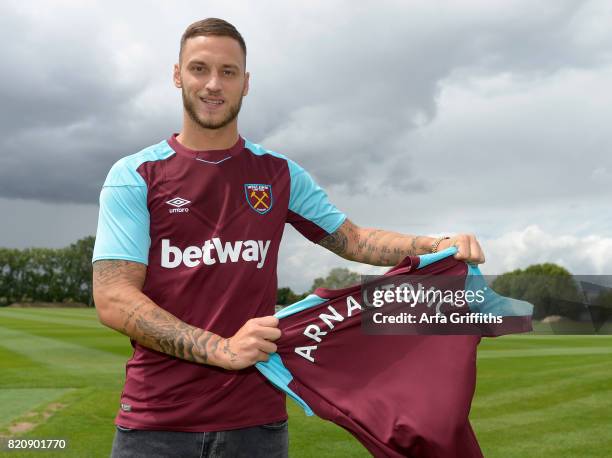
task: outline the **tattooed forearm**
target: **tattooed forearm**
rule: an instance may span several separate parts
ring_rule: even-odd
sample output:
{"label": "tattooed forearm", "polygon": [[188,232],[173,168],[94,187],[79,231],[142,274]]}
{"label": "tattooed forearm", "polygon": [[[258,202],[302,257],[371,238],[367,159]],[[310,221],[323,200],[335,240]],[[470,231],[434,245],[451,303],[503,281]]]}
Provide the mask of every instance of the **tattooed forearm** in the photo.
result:
{"label": "tattooed forearm", "polygon": [[410,255],[416,255],[417,253],[417,243],[419,236],[412,236],[411,244]]}
{"label": "tattooed forearm", "polygon": [[188,325],[162,309],[158,309],[142,314],[136,318],[135,325],[141,338],[140,343],[167,354],[175,356],[193,362],[208,363],[208,344],[214,334],[204,330]]}
{"label": "tattooed forearm", "polygon": [[217,336],[213,335],[213,337],[211,340],[211,346],[210,353],[215,354],[217,350],[219,343],[222,339],[220,336]]}
{"label": "tattooed forearm", "polygon": [[333,252],[347,259],[368,264],[384,266],[393,266],[409,255],[415,255],[427,252],[428,245],[433,239],[427,237],[410,235],[376,229],[360,228],[347,219],[336,232],[324,238],[319,244]]}
{"label": "tattooed forearm", "polygon": [[135,340],[143,346],[186,360],[204,364],[214,364],[218,362],[218,346],[223,338],[213,333],[186,323],[157,305],[141,291],[146,275],[146,266],[133,262],[112,260],[94,262],[94,297],[98,313],[102,322]]}
{"label": "tattooed forearm", "polygon": [[128,326],[133,322],[135,314],[144,306],[144,302],[136,305],[132,309],[120,308],[125,314],[125,319],[122,326],[120,330],[122,333],[127,334]]}
{"label": "tattooed forearm", "polygon": [[146,272],[146,267],[145,265],[133,262],[121,260],[102,260],[94,262],[93,266],[94,276],[94,282],[103,285],[115,284],[118,282],[124,283],[127,281],[144,281],[144,275]]}
{"label": "tattooed forearm", "polygon": [[226,354],[231,362],[235,362],[237,359],[237,354],[231,351],[230,346],[230,339],[232,338],[229,338],[225,339],[225,344],[223,349],[223,353]]}
{"label": "tattooed forearm", "polygon": [[327,236],[319,242],[320,245],[329,250],[341,256],[343,256],[346,252],[348,243],[348,239],[347,235],[342,231],[337,231]]}

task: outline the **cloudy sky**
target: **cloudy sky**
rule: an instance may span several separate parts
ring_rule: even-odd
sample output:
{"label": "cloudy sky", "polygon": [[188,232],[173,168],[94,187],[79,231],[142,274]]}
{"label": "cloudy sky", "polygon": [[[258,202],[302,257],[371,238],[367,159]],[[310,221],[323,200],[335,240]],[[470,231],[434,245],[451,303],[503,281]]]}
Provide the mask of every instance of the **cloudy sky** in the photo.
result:
{"label": "cloudy sky", "polygon": [[[332,201],[359,225],[420,234],[476,233],[488,258],[482,270],[489,275],[543,261],[557,262],[577,274],[612,273],[612,128],[612,75],[612,3],[608,1],[384,1],[222,2],[182,1],[85,2],[67,1],[3,1],[0,5],[0,231],[0,246],[23,248],[31,246],[61,247],[96,231],[98,193],[110,166],[120,157],[131,154],[180,130],[182,104],[170,78],[181,33],[190,22],[209,16],[225,18],[237,26],[247,41],[251,89],[240,116],[240,130],[245,138],[285,154],[302,164],[327,191]],[[368,274],[379,270],[344,261],[307,241],[288,226],[280,253],[279,282],[301,292],[332,266],[345,266]]]}

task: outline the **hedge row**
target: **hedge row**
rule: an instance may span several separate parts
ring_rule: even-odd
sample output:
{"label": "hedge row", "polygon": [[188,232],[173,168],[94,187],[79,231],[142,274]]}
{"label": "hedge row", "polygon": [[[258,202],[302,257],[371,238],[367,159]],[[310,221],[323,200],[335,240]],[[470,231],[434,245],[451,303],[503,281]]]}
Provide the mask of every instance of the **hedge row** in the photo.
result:
{"label": "hedge row", "polygon": [[17,302],[80,302],[93,306],[92,293],[92,270],[91,261],[95,237],[91,236],[77,241],[66,248],[58,249],[40,248],[16,249],[0,248],[0,306],[5,306]]}

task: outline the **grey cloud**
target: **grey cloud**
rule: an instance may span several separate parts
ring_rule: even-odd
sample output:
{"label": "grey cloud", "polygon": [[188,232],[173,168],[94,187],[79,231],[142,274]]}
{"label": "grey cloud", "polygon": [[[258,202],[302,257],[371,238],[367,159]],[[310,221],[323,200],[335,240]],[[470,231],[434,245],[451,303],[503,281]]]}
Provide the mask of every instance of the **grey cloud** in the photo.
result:
{"label": "grey cloud", "polygon": [[[595,67],[607,61],[611,33],[604,30],[594,34],[588,30],[605,19],[599,2],[552,2],[531,8],[531,3],[517,1],[494,5],[490,2],[462,5],[451,2],[440,7],[427,3],[370,2],[356,9],[350,1],[342,4],[310,3],[300,6],[278,5],[272,9],[212,5],[206,12],[233,20],[248,40],[252,87],[241,114],[242,132],[265,146],[285,153],[305,166],[326,187],[342,185],[351,193],[394,192],[428,193],[436,184],[421,172],[425,160],[405,141],[406,135],[436,120],[442,82],[461,72],[485,74],[508,72],[529,78],[566,68]],[[170,85],[170,68],[180,32],[195,17],[187,18],[199,3],[193,2],[192,7],[175,13],[157,3],[144,12],[140,6],[127,5],[121,18],[113,16],[99,4],[91,11],[63,6],[55,20],[42,21],[40,13],[3,7],[0,40],[13,45],[0,47],[0,57],[11,71],[4,73],[1,88],[0,195],[59,202],[96,202],[99,187],[113,161],[166,137],[180,122],[180,100]],[[142,48],[141,54],[122,56],[122,51],[135,43]],[[118,25],[133,31],[113,37]]]}
{"label": "grey cloud", "polygon": [[82,21],[66,22],[40,21],[23,13],[10,10],[5,7],[0,13],[0,37],[5,45],[0,47],[0,58],[5,65],[0,88],[0,99],[2,103],[0,134],[4,137],[16,130],[61,127],[67,128],[72,125],[104,117],[111,110],[119,110],[137,88],[134,82],[128,84],[117,77],[117,69],[109,52],[102,47],[96,38],[102,18],[82,17]]}
{"label": "grey cloud", "polygon": [[[91,12],[83,11],[80,17],[50,19],[39,11],[11,11],[5,6],[0,15],[0,41],[12,44],[0,47],[0,59],[6,64],[0,87],[0,196],[53,202],[95,203],[106,173],[114,161],[122,156],[136,152],[151,143],[163,139],[167,132],[156,127],[156,122],[140,114],[135,105],[142,92],[147,88],[145,74],[123,75],[116,55],[105,41],[105,18]],[[140,120],[144,121],[136,130],[132,125]]]}
{"label": "grey cloud", "polygon": [[434,186],[417,177],[421,158],[396,140],[420,125],[426,124],[436,117],[440,83],[459,71],[479,74],[514,73],[531,79],[565,69],[603,65],[606,61],[606,46],[612,34],[595,43],[579,41],[581,30],[599,19],[583,15],[584,2],[557,2],[533,11],[516,1],[501,14],[490,8],[482,12],[457,6],[437,15],[428,10],[424,22],[419,14],[410,15],[410,8],[364,9],[351,13],[350,20],[338,21],[336,17],[325,17],[301,29],[301,42],[281,43],[291,64],[285,72],[276,72],[269,84],[285,89],[286,93],[276,91],[277,100],[292,100],[288,91],[296,91],[295,85],[283,85],[279,78],[298,82],[303,105],[293,108],[288,103],[287,120],[272,128],[262,139],[265,144],[289,151],[312,171],[324,186],[347,183],[352,191],[365,190],[363,177],[374,168],[383,168],[386,176],[370,187],[378,190],[382,184],[392,183],[396,191],[423,191]]}

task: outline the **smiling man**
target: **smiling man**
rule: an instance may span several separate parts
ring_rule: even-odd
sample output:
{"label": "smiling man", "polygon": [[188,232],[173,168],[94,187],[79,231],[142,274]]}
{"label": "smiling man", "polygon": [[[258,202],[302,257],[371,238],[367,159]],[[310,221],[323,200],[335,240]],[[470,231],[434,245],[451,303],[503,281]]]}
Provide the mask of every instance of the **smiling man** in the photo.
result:
{"label": "smiling man", "polygon": [[377,265],[394,265],[407,255],[436,251],[455,244],[458,248],[457,258],[475,262],[485,261],[477,241],[471,234],[439,239],[358,227],[336,208],[309,174],[294,161],[240,137],[237,121],[243,99],[249,91],[245,41],[236,29],[224,20],[210,18],[190,25],[181,38],[179,60],[174,69],[174,85],[182,91],[183,123],[180,133],[116,162],[109,172],[100,195],[100,211],[94,257],[94,297],[100,322],[130,337],[134,352],[126,366],[126,381],[120,400],[112,453],[114,457],[288,456],[287,418],[284,395],[265,380],[252,365],[269,358],[280,335],[277,319],[273,316],[277,285],[277,255],[285,223],[290,223],[308,239],[347,259]]}

